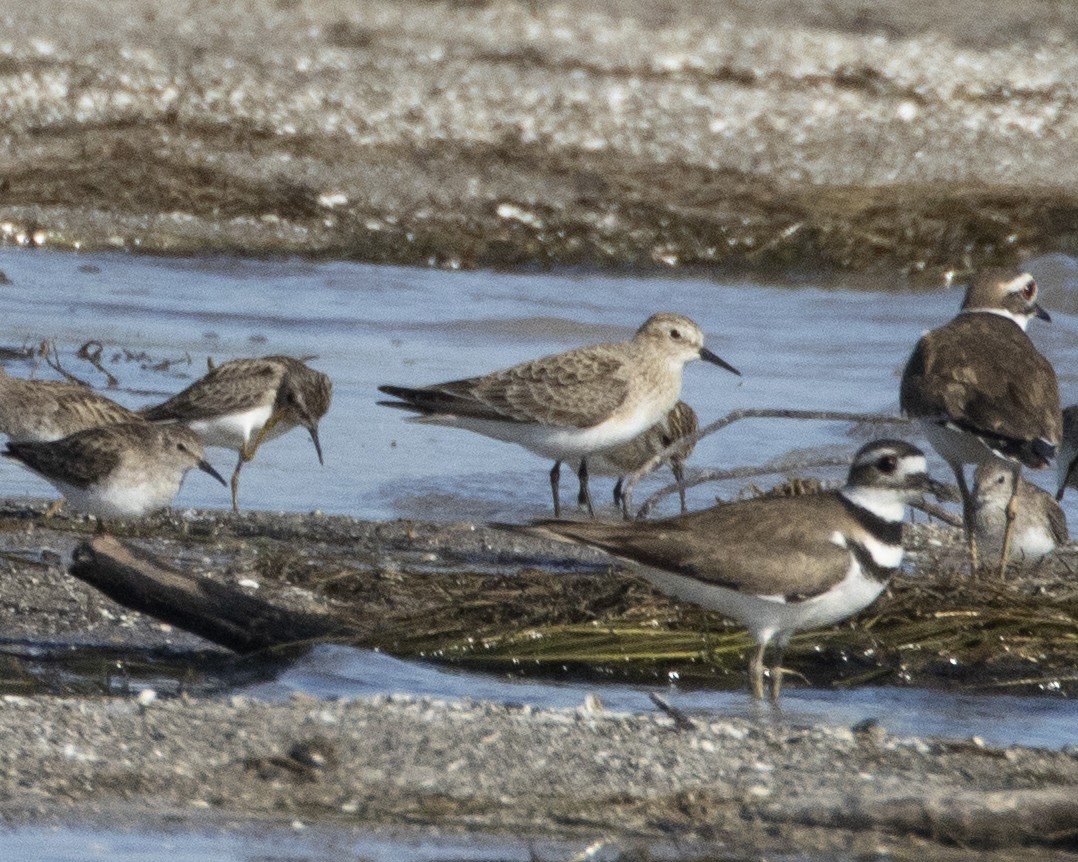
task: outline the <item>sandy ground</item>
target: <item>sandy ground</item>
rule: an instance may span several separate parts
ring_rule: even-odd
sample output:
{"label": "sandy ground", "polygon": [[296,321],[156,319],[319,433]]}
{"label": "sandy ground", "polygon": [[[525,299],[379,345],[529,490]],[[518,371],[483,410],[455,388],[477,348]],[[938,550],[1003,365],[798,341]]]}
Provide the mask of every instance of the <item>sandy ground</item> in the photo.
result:
{"label": "sandy ground", "polygon": [[115,247],[169,253],[295,254],[449,267],[590,266],[698,266],[793,278],[816,272],[936,280],[942,271],[1078,248],[1078,164],[1075,160],[1078,25],[1069,4],[1032,0],[945,4],[780,2],[726,4],[656,0],[588,3],[266,0],[164,4],[140,0],[44,0],[5,8],[0,39],[0,234],[6,241],[74,248]]}
{"label": "sandy ground", "polygon": [[[10,825],[53,823],[105,824],[121,828],[218,828],[233,832],[300,823],[339,834],[389,828],[609,842],[621,851],[674,844],[683,855],[724,853],[726,858],[751,858],[759,852],[873,855],[991,860],[1072,858],[1078,818],[1078,743],[1058,751],[889,735],[873,722],[853,727],[800,726],[765,706],[754,719],[696,718],[689,728],[664,715],[610,714],[589,703],[569,711],[471,702],[439,702],[404,695],[332,702],[298,696],[282,704],[213,695],[225,685],[273,672],[264,661],[236,661],[200,639],[116,604],[65,573],[70,553],[93,527],[61,517],[44,526],[20,501],[0,505],[5,693],[0,699],[0,818]],[[374,523],[324,516],[182,512],[158,517],[132,528],[139,544],[186,568],[232,585],[255,582],[260,597],[302,613],[349,615],[368,642],[408,652],[408,638],[420,620],[449,642],[463,625],[481,641],[485,626],[539,628],[566,619],[597,619],[614,628],[643,607],[650,618],[663,619],[662,604],[643,583],[611,570],[600,556],[508,530],[472,524]],[[914,540],[915,581],[961,547],[953,531],[921,527]],[[1046,655],[1041,672],[1030,656],[1010,665],[983,654],[979,672],[999,683],[1054,672]],[[787,664],[826,684],[814,652],[836,665],[857,665],[848,646],[841,662],[808,642],[787,654]],[[119,678],[158,675],[159,698],[147,704],[117,685],[94,687],[94,679]],[[911,652],[889,660],[916,684],[931,683],[941,656],[917,670]],[[51,665],[32,646],[50,644],[86,644],[76,655],[57,649]],[[732,686],[743,687],[744,651],[740,650]],[[1040,596],[1044,580],[1012,588]],[[458,606],[480,609],[456,620]]]}

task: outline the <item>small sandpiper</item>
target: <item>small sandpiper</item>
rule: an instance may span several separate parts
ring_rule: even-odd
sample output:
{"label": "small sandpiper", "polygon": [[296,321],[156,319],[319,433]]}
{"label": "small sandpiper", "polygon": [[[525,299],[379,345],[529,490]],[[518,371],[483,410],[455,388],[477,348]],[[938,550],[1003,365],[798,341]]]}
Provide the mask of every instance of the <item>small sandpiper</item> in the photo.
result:
{"label": "small sandpiper", "polygon": [[[47,442],[61,439],[79,431],[121,423],[142,421],[138,415],[87,386],[74,382],[29,380],[9,375],[0,367],[0,433],[7,435],[11,442]],[[45,518],[50,518],[60,511],[66,501],[59,499],[51,504],[45,514]]]}
{"label": "small sandpiper", "polygon": [[926,492],[945,495],[948,489],[929,478],[922,450],[898,440],[878,440],[865,445],[856,453],[844,488],[796,497],[768,497],[730,503],[673,518],[631,523],[541,521],[526,530],[595,546],[618,558],[665,593],[718,612],[746,625],[758,645],[749,666],[753,696],[763,698],[765,648],[774,641],[778,652],[771,666],[771,698],[778,701],[782,680],[781,653],[792,634],[805,629],[831,625],[865,608],[877,598],[903,561],[902,526],[908,503],[920,501]]}
{"label": "small sandpiper", "polygon": [[593,513],[586,480],[591,453],[623,444],[660,422],[679,400],[684,364],[700,358],[740,375],[738,370],[704,347],[704,334],[693,320],[679,314],[659,313],[649,318],[628,341],[594,345],[544,357],[481,376],[417,388],[380,385],[379,390],[399,400],[378,403],[419,413],[414,421],[464,428],[492,438],[515,443],[556,462],[550,476],[555,515],[560,515],[559,483],[561,462],[577,463],[588,509]]}
{"label": "small sandpiper", "polygon": [[191,430],[179,425],[156,425],[140,421],[84,430],[52,442],[10,442],[3,455],[18,462],[48,481],[62,493],[70,506],[78,511],[104,519],[137,518],[169,505],[179,489],[184,476],[189,469],[197,467],[225,484],[224,479],[205,461],[201,439]]}
{"label": "small sandpiper", "polygon": [[1010,550],[1011,561],[1026,566],[1037,564],[1069,539],[1064,512],[1052,495],[1019,476],[1017,493],[1013,487],[1015,473],[997,462],[979,466],[974,474],[973,499],[973,530],[979,551],[993,557],[1002,553],[1007,523],[1007,507],[1013,495],[1017,497],[1017,510],[1012,529],[1013,535]]}
{"label": "small sandpiper", "polygon": [[1078,405],[1070,405],[1062,410],[1062,438],[1057,463],[1057,488],[1056,499],[1061,501],[1067,487],[1078,488]]}
{"label": "small sandpiper", "polygon": [[140,420],[136,414],[87,386],[71,382],[29,380],[10,376],[0,367],[0,432],[7,435],[13,442],[46,442],[60,439],[76,432],[91,428]]}
{"label": "small sandpiper", "polygon": [[143,409],[139,415],[152,422],[182,423],[198,433],[206,446],[228,448],[238,451],[239,459],[231,479],[232,509],[238,512],[239,475],[244,464],[252,459],[262,443],[275,438],[298,426],[306,428],[313,442],[320,463],[324,463],[318,432],[319,422],[329,409],[332,396],[332,383],[326,375],[310,368],[301,360],[285,356],[268,356],[264,358],[231,360],[211,369],[206,375],[184,390],[161,404]]}
{"label": "small sandpiper", "polygon": [[[919,420],[926,438],[952,468],[962,494],[964,519],[973,568],[978,566],[976,541],[972,521],[972,498],[963,471],[965,465],[998,462],[1018,476],[1023,465],[1039,470],[1050,466],[1063,433],[1057,377],[1050,363],[1039,353],[1025,331],[1032,318],[1051,319],[1037,301],[1038,287],[1030,274],[995,270],[982,273],[968,288],[960,313],[950,323],[921,337],[908,361],[901,382],[900,405],[909,418]],[[1011,528],[1005,531],[1000,571],[1007,565]],[[1007,507],[1008,525],[1013,523],[1018,499],[1014,496]]]}
{"label": "small sandpiper", "polygon": [[[699,428],[698,417],[694,410],[683,401],[679,402],[654,426],[622,445],[593,453],[588,459],[588,475],[618,476],[613,492],[614,504],[622,508],[625,518],[629,519],[628,502],[622,495],[624,477],[641,469],[656,455],[677,441],[694,435]],[[668,463],[678,484],[684,483],[684,464],[696,446],[694,441],[668,457],[664,463]],[[589,494],[582,484],[578,496],[579,505],[585,505]],[[682,514],[687,511],[685,489],[680,487],[679,491]]]}

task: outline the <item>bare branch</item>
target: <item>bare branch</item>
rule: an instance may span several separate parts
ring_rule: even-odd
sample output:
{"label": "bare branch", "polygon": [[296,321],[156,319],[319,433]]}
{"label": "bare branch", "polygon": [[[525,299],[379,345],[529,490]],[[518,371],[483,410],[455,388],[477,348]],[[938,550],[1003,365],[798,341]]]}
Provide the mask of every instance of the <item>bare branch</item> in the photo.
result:
{"label": "bare branch", "polygon": [[80,358],[87,361],[106,376],[107,384],[107,389],[117,388],[118,382],[117,378],[108,371],[102,363],[101,358],[103,351],[103,344],[99,341],[95,340],[91,340],[84,343],[80,348],[76,355]]}
{"label": "bare branch", "polygon": [[68,381],[74,383],[84,386],[88,388],[92,388],[89,383],[69,372],[61,366],[58,351],[54,342],[42,342],[41,351],[48,366],[60,374]]}
{"label": "bare branch", "polygon": [[[640,479],[654,470],[673,454],[683,451],[703,438],[737,421],[749,418],[772,418],[873,423],[906,424],[910,420],[891,414],[764,408],[743,408],[732,412],[702,428],[694,434],[679,439],[658,453],[639,469],[625,478],[623,485],[624,511],[630,511],[632,491]],[[755,475],[763,475],[779,471],[769,470]],[[723,478],[739,478],[736,476],[724,476]]]}
{"label": "bare branch", "polygon": [[644,501],[636,515],[637,520],[646,518],[661,499],[683,488],[693,487],[707,482],[749,478],[759,476],[784,474],[795,470],[812,469],[837,466],[847,466],[852,462],[850,457],[831,458],[812,460],[780,465],[765,465],[741,467],[724,470],[706,470],[696,473],[683,483],[671,483],[656,491]]}

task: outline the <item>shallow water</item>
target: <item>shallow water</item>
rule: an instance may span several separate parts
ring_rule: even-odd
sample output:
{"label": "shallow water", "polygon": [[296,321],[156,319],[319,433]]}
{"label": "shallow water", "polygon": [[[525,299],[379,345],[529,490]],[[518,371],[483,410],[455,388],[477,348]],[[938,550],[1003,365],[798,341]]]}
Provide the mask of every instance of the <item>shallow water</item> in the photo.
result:
{"label": "shallow water", "polygon": [[614,712],[648,712],[656,709],[648,694],[653,691],[673,706],[691,714],[712,714],[802,725],[821,723],[847,725],[873,719],[893,735],[927,735],[954,738],[980,737],[986,744],[999,746],[1020,745],[1055,748],[1078,744],[1078,702],[1040,698],[956,694],[935,690],[866,687],[849,690],[804,689],[791,685],[784,689],[780,711],[752,701],[746,691],[685,690],[674,686],[660,687],[526,680],[454,670],[347,647],[323,645],[287,669],[272,682],[250,685],[242,693],[271,700],[284,700],[297,691],[320,698],[361,697],[396,692],[442,699],[462,698],[529,705],[541,708],[573,708],[582,706],[586,695],[597,694],[606,710]]}
{"label": "shallow water", "polygon": [[[697,362],[686,370],[683,396],[707,423],[740,406],[896,412],[899,373],[919,333],[952,317],[961,299],[957,289],[918,294],[840,291],[821,285],[793,288],[682,278],[454,273],[357,265],[226,259],[177,260],[0,249],[0,268],[12,283],[0,288],[6,312],[0,320],[0,347],[17,347],[55,339],[66,368],[101,386],[103,376],[72,354],[88,338],[102,341],[108,367],[120,382],[113,396],[130,407],[144,406],[179,390],[203,371],[208,355],[216,360],[279,353],[318,356],[313,364],[334,378],[334,405],[321,426],[327,466],[320,468],[308,437],[297,430],[265,447],[243,473],[240,503],[248,508],[339,513],[365,518],[524,519],[549,514],[548,464],[521,449],[460,431],[407,424],[401,413],[376,406],[378,383],[420,384],[475,374],[583,343],[626,337],[653,311],[680,310],[702,323],[710,347],[744,372],[741,379]],[[1053,747],[1076,743],[1078,704],[1044,698],[984,697],[900,689],[808,690],[788,688],[780,717],[764,712],[766,720],[848,724],[874,717],[893,733],[933,734]],[[249,837],[33,828],[0,835],[0,856],[32,860],[165,859],[325,858],[325,853],[392,860],[529,858],[534,846],[470,838],[460,843],[376,836],[329,846],[312,834],[258,844]],[[399,692],[437,697],[474,697],[550,706],[579,706],[587,692],[597,692],[609,710],[652,710],[646,690],[622,685],[556,684],[457,672],[342,647],[321,647],[268,683],[248,687],[247,693],[273,699],[299,690],[327,698]],[[756,420],[737,423],[700,444],[689,466],[724,467],[761,464],[795,451],[810,456],[846,455],[863,441],[844,423]],[[1031,336],[1059,369],[1065,404],[1078,400],[1078,264],[1055,256],[1032,263],[1054,323],[1032,326]],[[761,716],[743,692],[661,690],[681,710]],[[188,477],[176,506],[226,507],[226,492],[197,472]],[[14,465],[1,464],[0,496],[53,496],[50,487]],[[689,500],[696,508],[737,491],[742,483],[694,488]],[[148,370],[122,350],[181,361],[166,371]],[[210,451],[219,470],[231,469],[232,454]],[[609,495],[609,480],[596,479],[596,501]],[[24,362],[7,362],[12,373],[26,374]],[[566,502],[575,483],[562,481]]]}
{"label": "shallow water", "polygon": [[[0,268],[13,283],[0,288],[6,309],[0,327],[0,346],[15,347],[55,339],[65,367],[96,384],[103,384],[103,375],[72,354],[88,338],[104,342],[106,365],[120,381],[115,399],[137,408],[176,392],[204,371],[207,356],[216,360],[279,353],[318,356],[313,364],[334,378],[334,402],[321,431],[327,466],[319,467],[311,442],[301,429],[267,445],[243,472],[240,503],[248,508],[339,513],[365,518],[524,519],[549,514],[548,463],[521,448],[455,429],[409,424],[401,412],[376,406],[378,383],[422,384],[480,373],[583,343],[626,337],[654,310],[686,312],[702,324],[710,347],[742,371],[741,379],[702,362],[687,366],[683,394],[705,424],[738,407],[897,411],[898,374],[920,333],[952,317],[961,299],[957,289],[918,294],[840,291],[821,286],[777,287],[689,278],[642,278],[565,274],[516,275],[415,270],[341,263],[318,264],[230,259],[182,260],[2,249]],[[704,468],[763,464],[794,451],[812,457],[848,454],[863,442],[845,423],[746,419],[701,442],[689,465]],[[1065,404],[1078,399],[1078,272],[1073,261],[1058,257],[1034,262],[1054,323],[1033,323],[1030,334],[1060,370]],[[206,475],[191,473],[175,505],[226,507],[228,494]],[[0,496],[53,496],[48,485],[14,465],[0,465]],[[122,358],[121,350],[144,351],[154,360],[181,359],[167,372],[152,372]],[[689,498],[697,508],[745,483],[697,487]],[[210,457],[223,473],[233,467],[233,453],[211,449]],[[596,477],[595,500],[608,500],[612,480]],[[569,475],[561,487],[567,503],[576,487]],[[24,363],[7,362],[12,373],[27,374]],[[659,484],[655,479],[638,490],[638,500]]]}

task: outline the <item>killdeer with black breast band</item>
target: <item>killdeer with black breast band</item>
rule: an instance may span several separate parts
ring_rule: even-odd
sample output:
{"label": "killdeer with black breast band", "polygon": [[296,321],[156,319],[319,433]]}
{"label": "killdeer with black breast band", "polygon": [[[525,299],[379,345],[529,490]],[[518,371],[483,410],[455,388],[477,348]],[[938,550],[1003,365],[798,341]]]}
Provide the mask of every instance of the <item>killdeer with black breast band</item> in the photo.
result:
{"label": "killdeer with black breast band", "polygon": [[[906,365],[900,386],[900,405],[909,417],[919,421],[925,436],[952,469],[962,494],[964,522],[974,569],[978,564],[976,541],[972,527],[972,499],[963,471],[965,465],[998,462],[1018,476],[1023,465],[1039,470],[1048,467],[1061,440],[1062,426],[1058,382],[1051,364],[1039,353],[1025,331],[1032,318],[1051,319],[1037,301],[1038,287],[1030,274],[992,270],[979,275],[969,286],[959,314],[948,324],[922,336]],[[1000,563],[1001,574],[1006,566],[1018,498],[1013,495],[1007,506],[1007,521]]]}
{"label": "killdeer with black breast band", "polygon": [[619,559],[662,591],[744,623],[757,645],[749,666],[753,696],[764,697],[764,657],[766,646],[774,641],[778,651],[770,667],[772,700],[778,701],[782,680],[781,651],[794,633],[806,629],[831,625],[871,605],[898,569],[903,559],[902,529],[908,503],[920,501],[925,493],[945,494],[947,489],[929,478],[923,451],[898,440],[877,440],[857,451],[844,488],[798,497],[759,498],[720,505],[702,511],[663,520],[623,523],[544,521],[523,529],[600,548]]}
{"label": "killdeer with black breast band", "polygon": [[412,421],[463,428],[496,439],[515,443],[556,462],[549,475],[556,517],[560,515],[559,483],[561,462],[579,463],[578,474],[589,513],[594,514],[587,488],[588,460],[592,453],[624,444],[658,423],[679,400],[684,364],[699,358],[740,375],[739,371],[705,347],[703,332],[695,322],[680,314],[658,313],[647,319],[630,340],[583,347],[523,363],[485,375],[417,388],[383,385],[378,390],[399,400],[377,403],[418,413]]}

